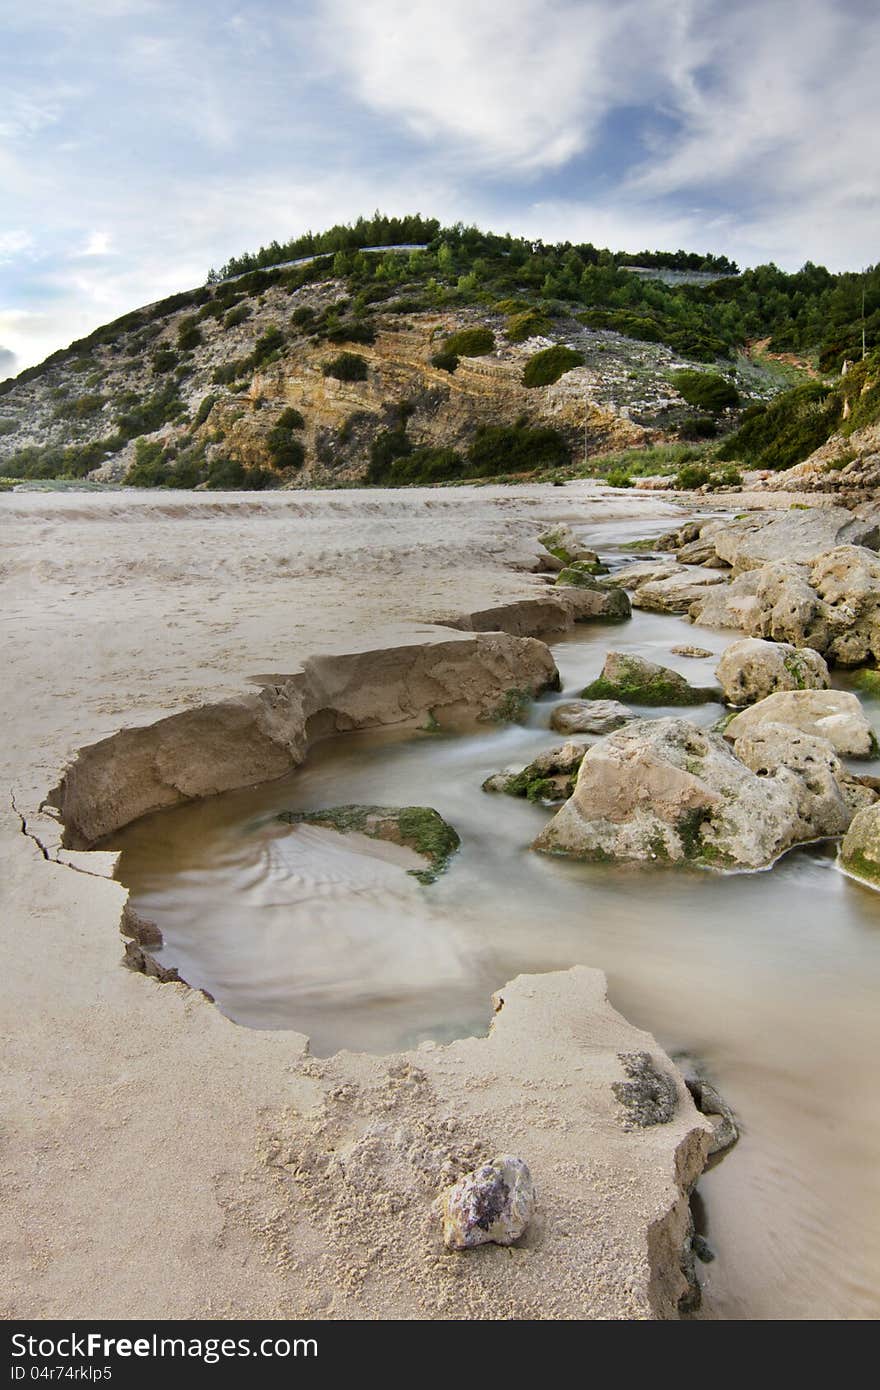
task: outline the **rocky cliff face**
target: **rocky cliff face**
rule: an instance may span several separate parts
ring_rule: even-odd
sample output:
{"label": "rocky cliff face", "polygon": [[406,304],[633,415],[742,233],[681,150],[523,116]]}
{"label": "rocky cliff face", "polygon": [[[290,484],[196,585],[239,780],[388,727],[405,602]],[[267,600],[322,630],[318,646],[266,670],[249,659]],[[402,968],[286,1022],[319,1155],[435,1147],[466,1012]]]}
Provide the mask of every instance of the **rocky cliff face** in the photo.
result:
{"label": "rocky cliff face", "polygon": [[[101,481],[125,480],[136,459],[151,468],[180,468],[182,485],[195,486],[212,467],[263,471],[263,485],[327,485],[362,481],[378,434],[405,428],[411,446],[467,450],[480,427],[504,425],[550,426],[560,432],[575,458],[648,443],[688,412],[667,376],[678,360],[671,349],[585,328],[573,320],[556,320],[549,335],[512,343],[504,331],[504,315],[469,309],[408,312],[403,299],[352,310],[343,282],[331,279],[290,290],[283,282],[244,292],[231,282],[138,311],[0,389],[0,475],[89,477]],[[523,366],[537,351],[564,341],[583,355],[584,362],[549,386],[525,387]],[[495,344],[482,356],[461,356],[451,372],[432,362],[451,334],[476,325],[491,330]],[[329,362],[345,352],[358,357],[362,379],[342,380],[325,372]],[[289,429],[290,407],[302,417]],[[155,447],[148,456],[141,441]]]}

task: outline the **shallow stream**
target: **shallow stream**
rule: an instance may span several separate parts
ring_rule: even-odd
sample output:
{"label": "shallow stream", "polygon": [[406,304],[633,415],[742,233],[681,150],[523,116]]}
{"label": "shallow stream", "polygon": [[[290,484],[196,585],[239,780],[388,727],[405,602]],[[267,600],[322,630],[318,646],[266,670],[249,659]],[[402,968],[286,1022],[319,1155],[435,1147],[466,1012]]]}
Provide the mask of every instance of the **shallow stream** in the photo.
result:
{"label": "shallow stream", "polygon": [[[243,1025],[306,1031],[318,1055],[343,1048],[389,1051],[487,1030],[492,992],[515,974],[589,964],[607,972],[612,1002],[630,1021],[651,1031],[668,1051],[697,1055],[742,1122],[741,1142],[699,1182],[699,1222],[717,1258],[701,1268],[705,1316],[717,1318],[872,1318],[880,1315],[880,1093],[876,1078],[880,1043],[880,897],[839,874],[831,845],[792,851],[767,873],[726,875],[668,869],[619,869],[551,859],[527,849],[549,810],[480,790],[485,776],[563,740],[547,727],[554,701],[573,697],[599,672],[608,648],[630,651],[678,668],[695,684],[712,685],[715,660],[672,656],[671,647],[688,641],[718,652],[737,634],[711,632],[680,619],[637,612],[624,626],[585,625],[553,647],[565,689],[536,702],[529,722],[460,734],[388,731],[334,737],[314,747],[305,765],[285,779],[148,816],[112,837],[123,853],[118,873],[139,912],[158,921],[166,938],[159,959],[214,995],[223,1011]],[[357,803],[433,805],[459,831],[463,844],[447,873],[427,889],[403,871],[415,863],[404,851],[272,819],[278,811]],[[580,531],[612,563],[640,558],[617,549],[623,541],[652,531],[651,524],[615,522]],[[711,703],[684,713],[701,723],[712,724],[722,709]],[[880,727],[880,706],[865,699],[869,714]]]}

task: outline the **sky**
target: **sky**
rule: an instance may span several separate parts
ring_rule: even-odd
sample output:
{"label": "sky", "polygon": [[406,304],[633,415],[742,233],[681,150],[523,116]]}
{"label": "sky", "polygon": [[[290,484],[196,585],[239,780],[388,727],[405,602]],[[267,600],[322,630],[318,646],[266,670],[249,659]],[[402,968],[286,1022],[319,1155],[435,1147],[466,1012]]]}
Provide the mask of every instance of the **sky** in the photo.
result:
{"label": "sky", "polygon": [[198,283],[231,255],[365,214],[416,212],[546,240],[588,241],[625,250],[685,248],[727,254],[744,266],[772,261],[791,271],[810,259],[834,270],[859,269],[880,259],[880,3],[876,0],[238,0],[0,0],[0,379],[130,309]]}

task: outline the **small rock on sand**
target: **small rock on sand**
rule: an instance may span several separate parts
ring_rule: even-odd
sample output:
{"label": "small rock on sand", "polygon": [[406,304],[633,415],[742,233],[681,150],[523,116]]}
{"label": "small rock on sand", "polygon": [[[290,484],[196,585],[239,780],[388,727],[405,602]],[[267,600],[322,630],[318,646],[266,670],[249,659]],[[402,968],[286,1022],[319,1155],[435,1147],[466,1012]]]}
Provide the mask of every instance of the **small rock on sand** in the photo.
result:
{"label": "small rock on sand", "polygon": [[444,1243],[449,1250],[465,1250],[488,1242],[509,1246],[525,1232],[534,1211],[535,1191],[530,1171],[522,1159],[509,1155],[500,1155],[462,1177],[442,1194],[441,1203]]}

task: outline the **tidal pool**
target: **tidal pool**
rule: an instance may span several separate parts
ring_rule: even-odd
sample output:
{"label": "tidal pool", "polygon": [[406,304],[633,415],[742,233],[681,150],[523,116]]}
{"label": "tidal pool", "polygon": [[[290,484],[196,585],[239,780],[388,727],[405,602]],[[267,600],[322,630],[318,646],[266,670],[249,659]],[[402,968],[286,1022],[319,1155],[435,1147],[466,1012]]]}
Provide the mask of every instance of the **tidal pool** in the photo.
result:
{"label": "tidal pool", "polygon": [[[492,992],[515,974],[589,964],[607,972],[612,1003],[632,1022],[651,1031],[668,1051],[698,1056],[741,1120],[741,1142],[699,1184],[698,1216],[716,1259],[700,1268],[706,1318],[874,1318],[880,1314],[880,1091],[875,1080],[880,1037],[880,896],[839,874],[832,844],[795,850],[767,872],[720,876],[706,872],[583,865],[532,853],[527,846],[552,811],[480,790],[486,775],[561,741],[547,726],[554,702],[571,698],[599,672],[608,648],[631,651],[678,668],[697,685],[712,685],[715,660],[673,656],[671,647],[689,641],[718,652],[737,635],[693,627],[682,619],[636,612],[624,626],[585,625],[553,647],[565,689],[535,702],[529,722],[455,734],[387,730],[334,737],[314,747],[303,767],[282,780],[156,813],[115,834],[110,843],[123,852],[117,876],[130,888],[133,907],[160,924],[166,941],[159,955],[242,1026],[305,1031],[318,1055],[344,1048],[385,1052],[487,1030]],[[446,874],[426,888],[404,871],[416,863],[403,851],[273,819],[278,812],[361,803],[432,805],[458,830],[463,844]],[[650,528],[617,522],[581,533],[614,563],[639,557],[618,550],[621,542]],[[711,703],[685,712],[660,709],[710,725],[722,710]],[[875,721],[880,706],[864,700]]]}

